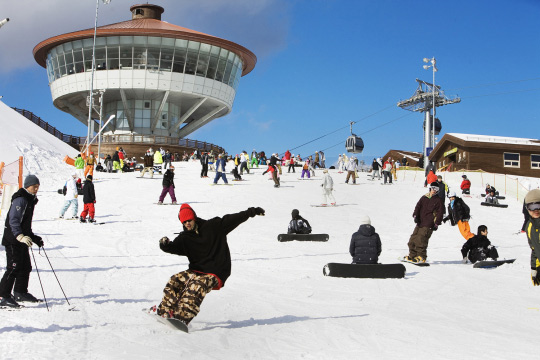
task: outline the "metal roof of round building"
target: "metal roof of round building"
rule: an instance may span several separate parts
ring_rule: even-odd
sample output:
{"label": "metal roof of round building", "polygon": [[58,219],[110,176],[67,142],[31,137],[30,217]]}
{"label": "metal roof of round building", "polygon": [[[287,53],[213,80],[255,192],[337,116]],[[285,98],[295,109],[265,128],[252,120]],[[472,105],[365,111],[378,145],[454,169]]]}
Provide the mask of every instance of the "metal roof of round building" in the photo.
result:
{"label": "metal roof of round building", "polygon": [[[233,42],[200,32],[161,21],[161,14],[165,10],[161,7],[156,5],[146,4],[134,5],[129,9],[132,13],[132,20],[112,24],[103,26],[97,28],[97,37],[118,36],[152,36],[191,40],[221,47],[234,52],[242,58],[243,66],[242,77],[252,71],[255,66],[257,59],[255,55],[249,50],[244,47]],[[46,68],[46,60],[48,52],[53,48],[63,43],[78,40],[89,38],[93,38],[95,29],[91,28],[52,37],[41,42],[33,49],[34,58],[39,65]]]}

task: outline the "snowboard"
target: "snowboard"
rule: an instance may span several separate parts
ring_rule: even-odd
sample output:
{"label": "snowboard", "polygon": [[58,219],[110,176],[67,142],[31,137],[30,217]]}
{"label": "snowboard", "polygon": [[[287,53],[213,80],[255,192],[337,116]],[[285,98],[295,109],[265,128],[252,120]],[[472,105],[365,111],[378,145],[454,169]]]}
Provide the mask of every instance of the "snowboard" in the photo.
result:
{"label": "snowboard", "polygon": [[158,315],[157,314],[154,309],[156,307],[153,307],[149,309],[143,309],[143,313],[144,312],[155,319],[161,323],[177,330],[184,331],[182,332],[189,333],[187,325],[181,321],[177,319],[171,318],[164,318]]}
{"label": "snowboard", "polygon": [[326,234],[279,234],[277,238],[279,242],[291,241],[295,240],[300,241],[313,241],[324,242],[328,241],[330,235]]}
{"label": "snowboard", "polygon": [[412,264],[417,266],[424,267],[430,266],[430,264],[426,262],[420,263],[416,263],[411,261],[405,260],[402,258],[398,258],[399,261]]}
{"label": "snowboard", "polygon": [[182,204],[178,203],[174,204],[170,203],[161,203],[163,204],[153,203],[156,205],[161,205],[159,206],[164,205],[172,205],[176,206],[176,205],[180,206]]}
{"label": "snowboard", "polygon": [[508,263],[512,263],[517,259],[509,259],[505,260],[498,260],[494,261],[492,260],[488,260],[476,262],[473,266],[473,268],[493,268]]}
{"label": "snowboard", "polygon": [[484,206],[496,207],[503,208],[507,208],[508,206],[508,204],[494,204],[485,202],[481,202],[481,205]]}
{"label": "snowboard", "polygon": [[323,274],[326,276],[348,278],[403,278],[405,275],[406,269],[403,264],[355,264],[333,263],[328,263],[323,268]]}
{"label": "snowboard", "polygon": [[[505,198],[505,196],[496,195],[495,197],[498,199],[504,200]],[[481,194],[481,197],[486,197],[486,194]]]}

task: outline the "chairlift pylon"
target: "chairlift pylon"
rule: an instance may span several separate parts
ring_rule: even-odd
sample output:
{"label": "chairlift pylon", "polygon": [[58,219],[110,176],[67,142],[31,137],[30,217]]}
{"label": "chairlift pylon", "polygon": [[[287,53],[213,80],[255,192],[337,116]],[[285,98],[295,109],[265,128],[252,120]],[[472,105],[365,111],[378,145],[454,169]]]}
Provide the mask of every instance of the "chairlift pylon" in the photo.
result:
{"label": "chairlift pylon", "polygon": [[350,126],[351,136],[349,136],[346,140],[346,145],[345,143],[346,151],[348,152],[357,154],[362,152],[364,148],[364,143],[361,137],[355,135],[352,131],[352,126],[355,122],[350,121]]}

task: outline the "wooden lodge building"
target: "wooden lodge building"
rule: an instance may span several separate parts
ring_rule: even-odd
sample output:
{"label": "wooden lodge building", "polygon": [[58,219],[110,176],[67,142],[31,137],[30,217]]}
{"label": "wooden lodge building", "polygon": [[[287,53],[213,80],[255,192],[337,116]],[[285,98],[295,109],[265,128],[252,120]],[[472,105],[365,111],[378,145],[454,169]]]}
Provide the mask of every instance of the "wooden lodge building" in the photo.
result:
{"label": "wooden lodge building", "polygon": [[401,150],[389,150],[382,158],[383,164],[390,156],[394,160],[399,161],[401,166],[418,167],[422,156],[422,154],[418,152],[405,151]]}
{"label": "wooden lodge building", "polygon": [[430,154],[429,158],[439,170],[457,171],[470,170],[482,170],[487,172],[532,177],[540,177],[540,140],[535,139],[480,135],[452,133],[446,133]]}

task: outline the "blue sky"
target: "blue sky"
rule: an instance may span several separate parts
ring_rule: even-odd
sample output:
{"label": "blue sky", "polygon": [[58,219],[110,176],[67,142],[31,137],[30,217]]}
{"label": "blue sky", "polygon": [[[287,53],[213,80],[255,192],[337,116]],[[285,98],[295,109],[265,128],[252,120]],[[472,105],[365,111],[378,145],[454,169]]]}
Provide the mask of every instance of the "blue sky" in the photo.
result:
{"label": "blue sky", "polygon": [[[422,69],[424,57],[437,59],[436,83],[448,94],[461,96],[461,103],[438,108],[437,116],[442,122],[442,135],[447,132],[539,138],[540,68],[540,1],[530,0],[496,1],[478,0],[443,2],[439,1],[267,0],[206,0],[192,1],[156,0],[152,2],[164,7],[163,20],[236,42],[252,50],[259,58],[253,72],[242,78],[232,112],[191,134],[190,138],[212,142],[224,147],[231,153],[255,149],[281,153],[288,149],[305,156],[321,149],[331,158],[344,151],[344,142],[349,133],[348,121],[357,121],[352,130],[364,139],[365,148],[360,157],[368,162],[392,149],[422,151],[422,114],[405,111],[396,106],[397,102],[410,97],[416,89],[416,78],[432,82],[432,71]],[[93,26],[95,2],[56,0],[53,7],[28,0],[0,4],[0,18],[10,17],[11,21],[0,30],[0,48],[11,50],[0,55],[0,94],[7,105],[32,111],[65,133],[84,136],[87,130],[77,120],[53,107],[45,70],[33,61],[32,50],[37,43],[48,37]],[[100,6],[100,26],[130,19],[129,7],[134,1],[112,0],[111,4]],[[335,131],[336,132],[301,147],[295,147]]]}

